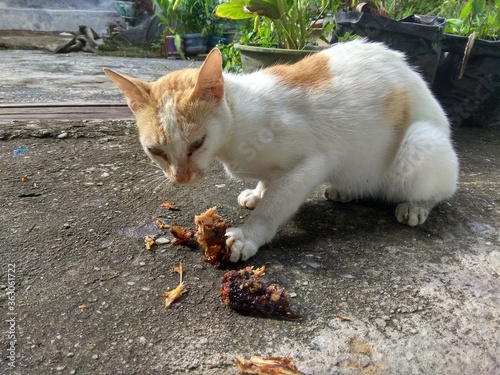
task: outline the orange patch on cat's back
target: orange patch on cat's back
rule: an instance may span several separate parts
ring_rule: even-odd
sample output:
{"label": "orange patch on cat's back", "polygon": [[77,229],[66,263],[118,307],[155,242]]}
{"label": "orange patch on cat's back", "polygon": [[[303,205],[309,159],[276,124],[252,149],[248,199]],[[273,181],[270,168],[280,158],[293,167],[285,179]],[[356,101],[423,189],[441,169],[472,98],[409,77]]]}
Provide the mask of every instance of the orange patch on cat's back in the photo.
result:
{"label": "orange patch on cat's back", "polygon": [[391,128],[393,128],[397,133],[401,134],[405,133],[410,124],[410,102],[409,93],[405,90],[401,88],[393,88],[386,96],[383,101],[383,110],[384,116],[387,120]]}
{"label": "orange patch on cat's back", "polygon": [[327,54],[321,53],[316,53],[306,57],[294,64],[288,65],[278,65],[265,69],[265,72],[273,75],[284,84],[288,86],[311,88],[317,89],[329,85],[333,79],[333,74],[330,67],[330,59]]}

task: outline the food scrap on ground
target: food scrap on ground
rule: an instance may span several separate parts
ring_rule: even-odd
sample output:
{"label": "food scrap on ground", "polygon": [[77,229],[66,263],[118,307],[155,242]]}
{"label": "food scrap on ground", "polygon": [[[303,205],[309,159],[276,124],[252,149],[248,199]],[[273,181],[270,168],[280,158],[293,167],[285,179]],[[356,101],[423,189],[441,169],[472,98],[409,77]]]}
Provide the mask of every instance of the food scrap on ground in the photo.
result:
{"label": "food scrap on ground", "polygon": [[25,182],[29,180],[29,176],[27,175],[23,175],[21,179],[23,183],[24,182]]}
{"label": "food scrap on ground", "polygon": [[303,375],[303,373],[298,370],[293,359],[286,357],[270,357],[252,356],[249,360],[239,357],[236,360],[237,365],[242,375]]}
{"label": "food scrap on ground", "polygon": [[225,219],[215,213],[216,207],[212,207],[202,214],[195,216],[196,231],[195,235],[199,244],[202,246],[205,256],[205,260],[209,263],[218,267],[229,262],[230,253],[230,249],[226,244],[226,231],[227,227]]}
{"label": "food scrap on ground", "polygon": [[181,263],[180,261],[179,266],[174,267],[174,272],[178,273],[180,275],[181,279],[182,282],[183,272],[184,272],[182,262]]}
{"label": "food scrap on ground", "polygon": [[174,290],[165,292],[163,293],[163,297],[165,297],[165,308],[169,308],[171,304],[179,298],[182,294],[186,292],[184,285],[184,282],[180,282],[180,283]]}
{"label": "food scrap on ground", "polygon": [[159,229],[170,229],[170,226],[169,225],[164,223],[161,219],[157,219],[155,222],[155,223]]}
{"label": "food scrap on ground", "polygon": [[146,235],[144,240],[145,244],[147,250],[151,250],[152,246],[155,244],[155,240],[154,236],[150,235]]}
{"label": "food scrap on ground", "polygon": [[84,304],[81,305],[79,305],[79,309],[83,310],[84,309],[88,308],[90,307]]}
{"label": "food scrap on ground", "polygon": [[340,314],[336,314],[336,317],[341,320],[344,321],[351,321],[351,318],[347,316]]}
{"label": "food scrap on ground", "polygon": [[223,277],[220,291],[220,295],[224,304],[233,309],[241,311],[258,312],[267,317],[285,319],[298,319],[298,315],[291,311],[288,301],[290,295],[283,289],[274,284],[267,286],[260,278],[265,272],[265,266],[254,270],[253,267],[247,267],[238,271],[236,270],[228,271]]}
{"label": "food scrap on ground", "polygon": [[170,232],[174,238],[172,241],[173,244],[182,245],[190,247],[195,247],[198,245],[197,244],[194,238],[193,239],[194,231],[193,230],[189,230],[185,228],[183,228],[177,225],[175,225],[169,229]]}
{"label": "food scrap on ground", "polygon": [[174,268],[175,272],[179,273],[180,277],[179,285],[173,290],[172,291],[168,291],[163,293],[163,297],[165,297],[165,308],[169,308],[172,303],[177,300],[180,296],[186,292],[186,290],[184,286],[183,275],[183,270],[182,263],[180,263],[179,266]]}
{"label": "food scrap on ground", "polygon": [[179,209],[177,209],[174,205],[169,202],[164,202],[160,204],[160,207],[170,209],[168,210],[175,211],[179,211]]}

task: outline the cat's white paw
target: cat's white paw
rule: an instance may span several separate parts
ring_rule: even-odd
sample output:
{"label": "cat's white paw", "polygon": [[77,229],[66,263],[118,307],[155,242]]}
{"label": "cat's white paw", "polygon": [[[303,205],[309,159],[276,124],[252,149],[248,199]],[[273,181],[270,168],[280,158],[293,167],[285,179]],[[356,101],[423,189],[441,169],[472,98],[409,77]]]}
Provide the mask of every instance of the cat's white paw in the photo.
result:
{"label": "cat's white paw", "polygon": [[247,189],[240,193],[238,197],[238,202],[242,207],[251,209],[255,208],[262,198],[262,193],[257,189]]}
{"label": "cat's white paw", "polygon": [[246,261],[257,253],[258,247],[252,242],[245,239],[242,230],[239,228],[229,228],[226,232],[226,242],[227,246],[231,248],[230,261],[233,262],[238,262],[241,258],[241,260]]}
{"label": "cat's white paw", "polygon": [[352,197],[346,193],[338,191],[338,190],[333,187],[330,187],[325,190],[324,195],[326,199],[336,202],[342,202],[344,203],[352,201]]}
{"label": "cat's white paw", "polygon": [[395,211],[395,215],[398,221],[399,222],[411,226],[415,226],[421,224],[425,222],[430,212],[430,209],[412,204],[413,203],[402,203],[397,206]]}

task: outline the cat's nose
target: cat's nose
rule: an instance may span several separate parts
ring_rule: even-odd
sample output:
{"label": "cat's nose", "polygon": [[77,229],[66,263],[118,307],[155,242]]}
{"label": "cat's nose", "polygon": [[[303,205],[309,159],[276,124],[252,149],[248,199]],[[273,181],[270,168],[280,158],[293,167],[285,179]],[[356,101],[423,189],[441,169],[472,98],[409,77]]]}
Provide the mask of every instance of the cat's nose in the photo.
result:
{"label": "cat's nose", "polygon": [[175,178],[175,182],[178,184],[185,184],[189,182],[190,178],[187,176],[182,176],[181,178],[177,177]]}
{"label": "cat's nose", "polygon": [[185,184],[189,182],[190,180],[190,176],[186,173],[182,173],[176,172],[178,173],[175,173],[173,177],[174,177],[175,183],[180,184]]}
{"label": "cat's nose", "polygon": [[191,181],[191,176],[188,170],[185,168],[174,165],[171,165],[169,169],[168,174],[173,181],[178,184],[184,184],[189,183],[190,179]]}

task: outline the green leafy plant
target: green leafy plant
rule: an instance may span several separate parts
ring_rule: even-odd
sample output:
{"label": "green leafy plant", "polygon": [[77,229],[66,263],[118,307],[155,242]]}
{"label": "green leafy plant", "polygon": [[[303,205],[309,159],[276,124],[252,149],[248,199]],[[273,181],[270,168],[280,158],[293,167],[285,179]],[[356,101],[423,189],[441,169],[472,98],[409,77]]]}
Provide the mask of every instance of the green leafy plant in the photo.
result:
{"label": "green leafy plant", "polygon": [[462,35],[468,35],[474,32],[478,38],[497,40],[500,27],[500,0],[468,0],[464,5],[459,14],[459,18],[449,18],[446,25],[445,32]]}
{"label": "green leafy plant", "polygon": [[223,62],[222,63],[223,69],[228,72],[235,73],[242,73],[242,68],[240,56],[240,51],[234,47],[234,43],[225,44],[221,42],[217,43],[217,47],[221,52]]}
{"label": "green leafy plant", "polygon": [[330,2],[327,0],[323,0],[316,6],[310,2],[302,0],[231,0],[218,6],[216,10],[216,16],[223,18],[227,18],[235,20],[245,20],[249,19],[253,20],[253,32],[258,43],[265,42],[264,44],[276,43],[278,47],[292,49],[304,49],[312,32],[312,26],[314,21],[322,17],[329,6]]}
{"label": "green leafy plant", "polygon": [[204,31],[216,18],[213,13],[217,4],[214,0],[180,0],[178,8],[175,9],[179,15],[179,20],[183,33],[199,33]]}
{"label": "green leafy plant", "polygon": [[157,11],[156,14],[159,19],[164,23],[166,27],[165,31],[167,36],[168,35],[174,36],[174,43],[177,50],[180,54],[184,60],[185,57],[181,50],[181,38],[179,30],[180,21],[179,20],[179,15],[177,9],[180,3],[180,0],[157,0],[157,3],[161,10],[161,12]]}
{"label": "green leafy plant", "polygon": [[[224,29],[226,21],[220,18],[215,16],[215,9],[219,3],[219,0],[156,0],[161,11],[157,11],[156,14],[161,21],[165,24],[167,35],[174,36],[175,45],[177,50],[181,51],[181,35],[189,33],[202,33],[206,35],[221,35]],[[180,57],[184,58],[182,52]]]}

